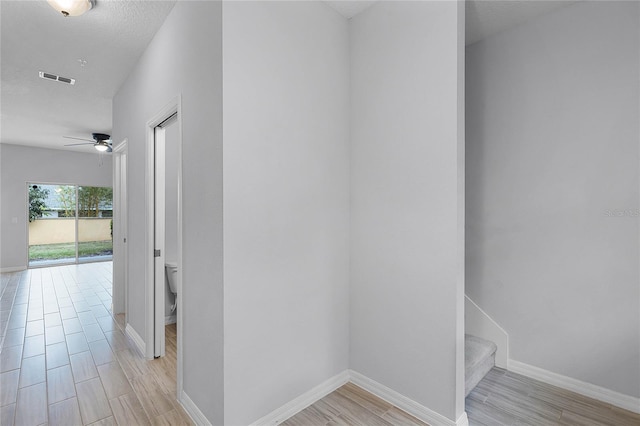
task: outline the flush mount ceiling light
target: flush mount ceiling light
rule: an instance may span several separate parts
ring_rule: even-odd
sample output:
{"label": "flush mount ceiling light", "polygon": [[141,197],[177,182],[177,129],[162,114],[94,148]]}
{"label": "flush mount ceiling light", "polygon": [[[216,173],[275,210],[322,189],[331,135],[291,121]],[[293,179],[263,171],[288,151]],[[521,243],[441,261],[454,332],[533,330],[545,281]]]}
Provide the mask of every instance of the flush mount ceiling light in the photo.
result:
{"label": "flush mount ceiling light", "polygon": [[71,16],[79,16],[83,14],[89,10],[94,6],[95,0],[47,0],[49,5],[66,17]]}

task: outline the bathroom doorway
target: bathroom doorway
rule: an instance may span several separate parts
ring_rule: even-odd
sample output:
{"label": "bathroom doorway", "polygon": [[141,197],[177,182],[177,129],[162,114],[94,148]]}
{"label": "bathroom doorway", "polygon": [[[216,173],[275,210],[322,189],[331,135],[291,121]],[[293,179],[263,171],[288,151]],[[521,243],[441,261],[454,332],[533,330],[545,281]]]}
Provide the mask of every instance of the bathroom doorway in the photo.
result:
{"label": "bathroom doorway", "polygon": [[[177,121],[177,114],[175,114],[155,128],[156,152],[163,152],[165,156],[157,156],[156,161],[164,163],[156,166],[156,192],[163,191],[155,196],[157,200],[164,198],[164,210],[161,205],[156,205],[156,241],[163,237],[164,241],[164,252],[162,256],[165,262],[159,262],[164,269],[159,273],[161,282],[155,284],[163,287],[156,290],[164,294],[164,303],[158,303],[157,308],[162,318],[158,320],[165,325],[158,328],[160,332],[156,341],[156,345],[164,338],[164,347],[156,348],[156,357],[160,351],[160,356],[166,356],[167,346],[171,346],[174,350],[177,343],[174,338],[177,333],[177,315],[178,247],[178,160],[179,137]],[[159,175],[161,169],[164,176],[164,182],[160,182]]]}
{"label": "bathroom doorway", "polygon": [[182,261],[181,178],[182,174],[181,159],[181,130],[178,98],[175,103],[167,107],[147,123],[148,156],[148,234],[149,254],[147,296],[147,310],[148,318],[146,354],[147,358],[162,358],[163,364],[175,373],[176,389],[179,396],[182,388],[182,361],[181,346],[182,338],[181,327]]}

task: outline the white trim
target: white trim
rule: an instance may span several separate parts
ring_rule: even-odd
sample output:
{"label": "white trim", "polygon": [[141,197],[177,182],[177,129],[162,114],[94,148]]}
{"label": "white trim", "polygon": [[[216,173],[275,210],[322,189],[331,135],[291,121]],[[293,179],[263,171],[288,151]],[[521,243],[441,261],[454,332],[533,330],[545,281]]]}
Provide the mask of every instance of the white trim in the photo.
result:
{"label": "white trim", "polygon": [[211,426],[211,424],[206,417],[183,390],[180,395],[179,402],[182,406],[186,413],[189,415],[196,425]]}
{"label": "white trim", "polygon": [[[347,383],[350,382],[358,386],[413,416],[433,426],[469,426],[468,418],[465,411],[455,422],[393,390],[353,370],[346,370],[329,379],[254,422],[249,426],[275,426],[285,421]],[[198,424],[205,424],[206,420],[190,399],[188,403],[197,414],[191,416]],[[198,414],[204,420],[200,422],[196,421]],[[186,410],[187,401],[183,401]],[[182,391],[183,397],[187,395]]]}
{"label": "white trim", "polygon": [[165,356],[165,329],[164,325],[165,297],[166,277],[165,267],[166,245],[166,222],[165,218],[166,208],[165,193],[166,181],[166,157],[165,150],[166,144],[165,139],[166,129],[157,125],[154,129],[154,165],[155,169],[154,190],[154,250],[159,250],[160,255],[154,258],[154,337],[153,341],[154,347],[154,357],[160,357]]}
{"label": "white trim", "polygon": [[125,313],[125,321],[128,314],[128,245],[126,242],[128,231],[128,185],[127,181],[128,177],[128,140],[126,137],[117,145],[113,147],[113,192],[114,196],[113,203],[115,225],[113,231],[114,252],[113,255],[113,275],[112,290],[114,302],[113,301],[114,314]]}
{"label": "white trim", "polygon": [[401,394],[353,370],[349,370],[349,374],[351,382],[413,416],[433,426],[466,426],[468,421],[465,413],[455,422]]}
{"label": "white trim", "polygon": [[278,425],[301,411],[348,382],[350,377],[349,371],[345,370],[337,375],[332,377],[308,391],[275,410],[251,424],[253,426],[265,426]]}
{"label": "white trim", "polygon": [[27,266],[13,266],[15,267],[10,267],[0,268],[0,273],[6,273],[22,271],[27,269]]}
{"label": "white trim", "polygon": [[145,257],[146,261],[145,270],[145,333],[147,340],[150,344],[148,348],[148,352],[142,352],[147,359],[153,359],[154,342],[154,306],[155,302],[154,295],[154,269],[155,261],[153,252],[154,248],[154,189],[155,170],[154,145],[155,140],[154,135],[154,130],[155,125],[148,122],[146,130],[146,146],[145,201],[145,216],[147,224],[145,231]]}
{"label": "white trim", "polygon": [[146,346],[144,341],[131,325],[127,323],[125,329],[125,334],[132,340],[136,348],[140,353],[143,357],[146,352]]}
{"label": "white trim", "polygon": [[495,358],[495,365],[501,368],[507,369],[509,356],[509,335],[498,323],[472,300],[469,296],[465,294],[465,333],[476,336],[495,343],[497,347]]}
{"label": "white trim", "polygon": [[465,411],[458,419],[456,422],[456,426],[469,426],[469,423],[466,411]]}
{"label": "white trim", "polygon": [[24,223],[25,241],[24,258],[27,268],[29,265],[29,257],[30,259],[29,250],[29,222],[28,218],[29,204],[30,206],[29,199],[29,182],[25,180],[25,186],[26,184],[24,195],[23,204],[26,208],[26,215],[27,219]]}
{"label": "white trim", "polygon": [[511,359],[508,360],[508,370],[570,391],[614,405],[614,406],[640,414],[640,398],[630,396],[602,387],[585,382],[549,371]]}
{"label": "white trim", "polygon": [[[466,198],[466,158],[465,125],[465,27],[466,17],[465,10],[466,1],[456,1],[455,5],[457,14],[456,19],[457,34],[456,81],[456,161],[457,165],[456,174],[457,216],[456,231],[457,235],[456,246],[457,252],[455,298],[455,333],[456,341],[455,350],[454,413],[462,413],[466,420],[465,409],[466,402],[465,387],[466,374],[465,369],[465,292],[466,261],[465,251],[466,229],[466,212],[465,208]],[[465,424],[458,419],[457,424]]]}
{"label": "white trim", "polygon": [[[79,262],[79,249],[80,235],[79,230],[80,208],[79,185],[75,185],[75,216],[74,220],[75,228],[75,263],[78,264]],[[113,194],[112,196],[112,203],[113,201]]]}
{"label": "white trim", "polygon": [[183,393],[183,364],[184,360],[183,351],[183,313],[184,311],[182,306],[183,296],[183,202],[183,147],[182,98],[179,94],[175,101],[176,103],[178,134],[179,132],[178,143],[177,175],[177,204],[178,208],[177,217],[177,265],[178,269],[176,278],[177,280],[176,306],[177,338],[177,355],[176,376],[177,382],[176,391],[178,396]]}
{"label": "white trim", "polygon": [[472,303],[492,324],[508,337],[508,333],[494,320],[481,308],[471,299],[470,299],[468,295],[465,294],[465,300]]}
{"label": "white trim", "polygon": [[171,315],[169,316],[165,316],[165,325],[174,324],[177,322],[177,318],[176,315]]}

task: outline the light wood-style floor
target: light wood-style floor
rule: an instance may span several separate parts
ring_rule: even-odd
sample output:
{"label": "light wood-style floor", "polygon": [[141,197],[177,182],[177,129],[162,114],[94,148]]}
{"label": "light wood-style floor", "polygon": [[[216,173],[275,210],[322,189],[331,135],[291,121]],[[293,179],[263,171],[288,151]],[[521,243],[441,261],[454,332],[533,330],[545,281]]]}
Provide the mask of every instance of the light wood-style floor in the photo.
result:
{"label": "light wood-style floor", "polygon": [[[34,269],[0,276],[0,290],[4,290],[0,304],[0,326],[3,333],[0,357],[0,425],[126,425],[176,425],[193,424],[176,401],[176,335],[175,326],[166,328],[166,357],[146,361],[122,332],[123,316],[113,319],[111,312],[111,262]],[[7,302],[5,298],[15,299],[13,303]]]}
{"label": "light wood-style floor", "polygon": [[470,426],[530,425],[537,426],[640,426],[640,415],[607,404],[536,380],[495,367],[489,373],[468,396],[466,400],[466,409],[469,419]]}
{"label": "light wood-style floor", "polygon": [[340,426],[344,425],[365,426],[388,426],[392,425],[423,426],[427,425],[387,402],[351,383],[348,383],[287,420],[281,425],[288,426]]}
{"label": "light wood-style floor", "polygon": [[[166,327],[166,357],[146,361],[123,334],[124,316],[111,314],[111,262],[53,267],[0,275],[0,425],[151,425],[180,425],[193,424],[176,400],[176,325]],[[640,426],[640,416],[595,400],[503,370],[494,368],[465,400],[470,426],[492,426],[515,425]],[[352,384],[347,384],[284,422],[285,426],[334,426],[345,425],[368,426],[394,425],[421,426],[425,424],[377,397]]]}
{"label": "light wood-style floor", "polygon": [[[470,426],[640,426],[640,415],[614,407],[608,404],[495,367],[466,398],[466,408]],[[375,426],[404,425],[408,426],[425,425],[423,422],[407,414],[385,401],[350,383],[349,383],[284,422],[285,426],[333,426],[342,425]]]}

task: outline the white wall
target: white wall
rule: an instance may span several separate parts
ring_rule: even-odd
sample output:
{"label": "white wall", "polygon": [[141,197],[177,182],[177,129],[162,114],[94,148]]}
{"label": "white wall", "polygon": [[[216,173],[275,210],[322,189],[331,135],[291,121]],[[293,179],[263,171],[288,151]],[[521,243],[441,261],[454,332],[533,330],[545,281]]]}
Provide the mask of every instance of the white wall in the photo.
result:
{"label": "white wall", "polygon": [[[640,392],[640,296],[638,266],[639,150],[639,4],[635,2],[581,2],[467,47],[467,232],[467,294],[509,333],[511,359],[639,398]],[[622,216],[608,214],[619,208]]]}
{"label": "white wall", "polygon": [[238,425],[251,423],[333,376],[348,368],[348,178],[348,98],[348,28],[346,20],[321,2],[228,2],[223,5],[224,89],[224,170],[225,424]]}
{"label": "white wall", "polygon": [[454,421],[464,412],[463,333],[463,276],[457,272],[463,270],[462,252],[464,208],[464,141],[460,119],[463,75],[462,44],[464,33],[463,5],[456,2],[379,2],[351,20],[351,282],[350,305],[350,367]]}
{"label": "white wall", "polygon": [[0,269],[26,268],[28,261],[27,247],[28,199],[26,182],[74,184],[112,187],[112,163],[110,155],[103,155],[100,163],[98,153],[82,153],[65,150],[54,150],[6,144],[0,144],[0,200],[1,208]]}
{"label": "white wall", "polygon": [[[223,424],[222,281],[222,66],[221,2],[178,2],[113,100],[113,134],[115,143],[128,137],[129,149],[129,275],[128,322],[141,336],[145,336],[145,318],[145,232],[147,225],[145,214],[145,171],[146,157],[145,124],[175,97],[182,95],[183,191],[183,319],[184,391],[213,424]],[[208,226],[202,226],[205,219]]]}

